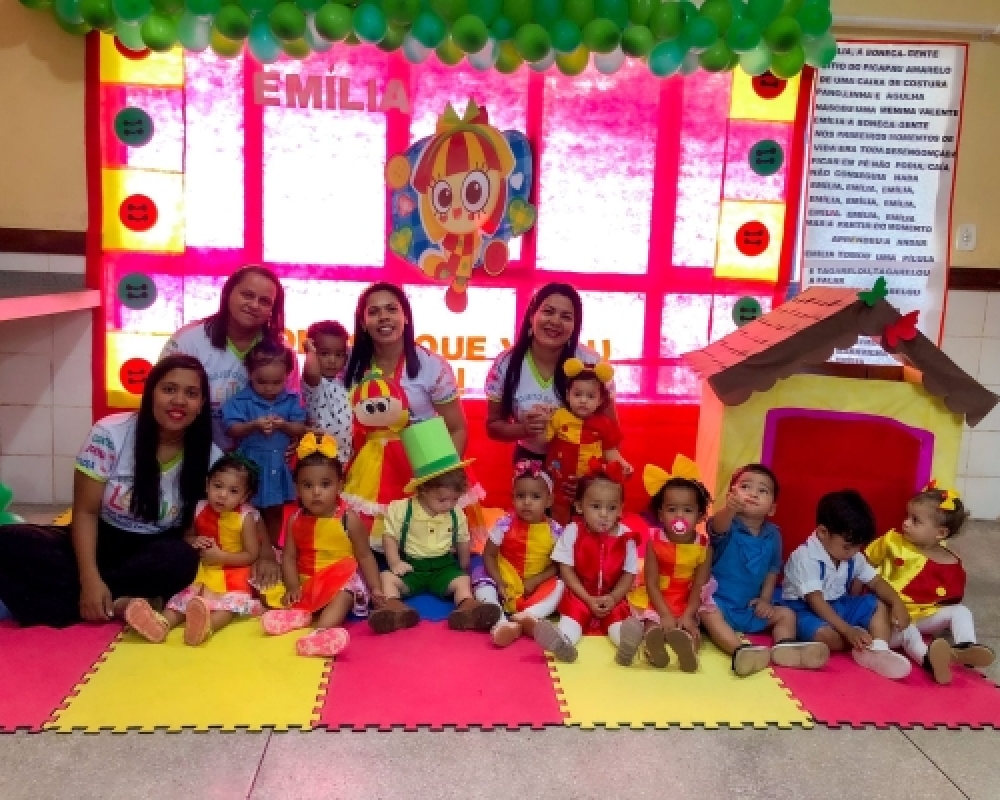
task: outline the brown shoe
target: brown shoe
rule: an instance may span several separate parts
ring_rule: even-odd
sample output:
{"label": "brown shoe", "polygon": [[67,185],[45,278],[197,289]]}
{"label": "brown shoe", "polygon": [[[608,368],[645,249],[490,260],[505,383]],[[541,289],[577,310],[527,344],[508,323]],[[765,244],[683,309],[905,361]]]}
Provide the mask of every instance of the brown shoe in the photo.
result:
{"label": "brown shoe", "polygon": [[503,648],[511,645],[523,635],[523,628],[519,621],[512,620],[502,620],[495,625],[491,632],[491,636],[492,640],[496,646]]}
{"label": "brown shoe", "polygon": [[968,667],[981,668],[989,667],[994,663],[995,657],[994,651],[988,646],[976,643],[963,643],[954,645],[951,649],[951,655],[952,661]]}
{"label": "brown shoe", "polygon": [[459,605],[448,617],[448,627],[453,630],[460,631],[469,631],[490,632],[500,619],[502,615],[502,610],[499,605],[483,603],[475,598],[469,597],[462,601]]}
{"label": "brown shoe", "polygon": [[783,641],[774,645],[771,650],[771,660],[776,666],[804,669],[818,669],[824,667],[829,660],[829,648],[825,643],[815,642]]}
{"label": "brown shoe", "polygon": [[617,647],[615,658],[615,662],[621,666],[631,666],[634,660],[635,655],[643,641],[643,626],[641,621],[634,617],[629,617],[621,623],[620,632],[620,641]]}
{"label": "brown shoe", "polygon": [[952,679],[951,670],[951,647],[945,639],[936,638],[929,646],[922,665],[931,675],[936,683],[943,685],[950,684]]}
{"label": "brown shoe", "polygon": [[699,661],[693,638],[684,629],[676,628],[665,632],[665,641],[677,657],[679,667],[682,672],[696,672],[699,667]]}
{"label": "brown shoe", "polygon": [[765,669],[770,665],[771,655],[771,648],[757,645],[744,644],[737,648],[732,657],[732,668],[734,673],[741,677],[747,677]]}
{"label": "brown shoe", "polygon": [[670,656],[665,644],[665,632],[663,628],[657,625],[648,630],[645,634],[643,642],[643,649],[646,659],[651,666],[661,669],[666,668],[669,664],[670,660]]}
{"label": "brown shoe", "polygon": [[405,604],[399,598],[389,598],[383,607],[372,612],[368,621],[373,633],[380,634],[390,633],[402,629],[411,628],[417,625],[420,620],[418,612]]}

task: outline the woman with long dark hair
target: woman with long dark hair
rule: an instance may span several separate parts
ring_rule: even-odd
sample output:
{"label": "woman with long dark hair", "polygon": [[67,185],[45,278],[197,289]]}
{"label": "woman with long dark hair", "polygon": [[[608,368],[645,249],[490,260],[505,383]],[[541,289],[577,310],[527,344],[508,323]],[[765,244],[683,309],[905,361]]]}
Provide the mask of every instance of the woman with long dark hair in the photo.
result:
{"label": "woman with long dark hair", "polygon": [[[516,443],[513,461],[531,460],[544,463],[546,443],[542,438],[552,411],[565,403],[567,378],[563,370],[566,360],[575,357],[592,366],[601,360],[596,352],[580,344],[583,313],[581,298],[575,288],[566,283],[549,283],[538,290],[527,307],[515,343],[495,359],[486,381],[485,390],[488,400],[487,435],[494,440]],[[614,417],[613,399],[606,411]]]}
{"label": "woman with long dark hair", "polygon": [[[465,451],[468,436],[467,424],[453,370],[445,359],[416,344],[412,308],[403,290],[394,284],[382,282],[368,286],[359,298],[355,315],[354,345],[345,372],[345,384],[350,391],[373,370],[378,370],[388,391],[405,396],[411,422],[423,421],[436,416],[442,417],[460,455]],[[384,432],[377,434],[385,439],[384,458],[380,453],[361,455],[361,447],[349,471],[343,497],[371,528],[373,547],[381,548],[382,516],[388,503],[403,496],[402,489],[410,476],[405,456],[396,457],[396,451],[402,453],[397,438]],[[463,506],[471,505],[485,496],[482,488],[477,485],[460,501]]]}
{"label": "woman with long dark hair", "polygon": [[191,356],[173,355],[162,359],[149,373],[138,412],[113,414],[95,423],[76,460],[71,527],[20,524],[0,527],[0,599],[20,624],[62,627],[84,620],[95,622],[122,616],[130,598],[168,598],[191,583],[200,563],[198,553],[181,537],[190,529],[197,501],[203,497],[209,464],[222,454],[212,443],[208,377],[200,362]]}
{"label": "woman with long dark hair", "polygon": [[276,275],[264,266],[249,265],[236,270],[225,282],[221,290],[219,310],[209,317],[185,325],[168,340],[162,351],[161,358],[176,353],[183,353],[197,358],[205,368],[211,389],[209,396],[213,421],[213,439],[222,450],[232,449],[232,443],[226,435],[220,409],[228,398],[247,386],[248,377],[244,362],[245,356],[256,343],[265,338],[281,341],[285,330],[284,307],[284,291]]}

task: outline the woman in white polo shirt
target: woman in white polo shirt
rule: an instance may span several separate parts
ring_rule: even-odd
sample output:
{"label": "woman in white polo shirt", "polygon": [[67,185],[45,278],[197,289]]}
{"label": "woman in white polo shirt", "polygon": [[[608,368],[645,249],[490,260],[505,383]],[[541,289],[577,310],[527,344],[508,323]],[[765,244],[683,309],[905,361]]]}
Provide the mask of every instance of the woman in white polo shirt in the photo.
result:
{"label": "woman in white polo shirt", "polygon": [[176,353],[184,353],[198,359],[204,367],[209,379],[214,442],[224,451],[232,450],[232,443],[226,435],[221,412],[222,405],[234,394],[246,387],[248,376],[243,362],[246,355],[255,344],[266,336],[280,341],[284,332],[284,291],[277,277],[267,267],[250,265],[239,269],[226,280],[221,290],[219,311],[209,317],[185,325],[168,340],[161,354],[161,358]]}
{"label": "woman in white polo shirt", "polygon": [[[549,283],[538,290],[526,309],[515,344],[497,356],[487,376],[485,387],[488,402],[487,435],[496,441],[515,442],[514,463],[524,460],[545,461],[545,444],[540,440],[553,409],[564,404],[566,377],[562,368],[568,358],[576,357],[588,364],[596,364],[600,359],[596,352],[580,344],[583,312],[581,297],[571,285],[563,283]],[[614,416],[613,399],[606,412]]]}
{"label": "woman in white polo shirt", "polygon": [[70,528],[24,524],[0,527],[0,599],[20,624],[64,627],[82,620],[96,622],[122,616],[130,598],[168,598],[192,583],[199,564],[199,554],[181,537],[191,526],[196,503],[204,495],[207,470],[221,452],[212,442],[207,375],[198,360],[184,354],[165,357],[148,374],[139,411],[110,415],[95,423],[76,461],[72,523]]}

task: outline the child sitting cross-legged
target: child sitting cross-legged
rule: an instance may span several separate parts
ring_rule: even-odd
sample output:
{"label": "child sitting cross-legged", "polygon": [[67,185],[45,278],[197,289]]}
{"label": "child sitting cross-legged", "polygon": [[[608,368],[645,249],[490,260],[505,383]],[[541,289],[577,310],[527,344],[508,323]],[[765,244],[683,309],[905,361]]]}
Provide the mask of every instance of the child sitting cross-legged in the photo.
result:
{"label": "child sitting cross-legged", "polygon": [[390,502],[385,512],[383,541],[388,570],[382,572],[382,586],[387,599],[386,605],[372,613],[368,621],[374,633],[387,633],[414,626],[420,621],[417,611],[402,602],[401,597],[426,591],[440,598],[452,598],[457,608],[448,616],[448,626],[454,630],[490,631],[503,614],[499,606],[482,602],[473,596],[468,570],[470,559],[470,534],[465,514],[456,504],[469,487],[464,468],[471,460],[461,461],[442,418],[436,417],[403,429],[401,439],[415,476],[405,488],[406,493],[416,492],[414,497]]}
{"label": "child sitting cross-legged", "polygon": [[[775,513],[779,484],[773,472],[763,464],[749,464],[737,470],[731,480],[725,506],[708,521],[713,561],[712,574],[717,583],[713,596],[715,609],[703,608],[700,621],[715,645],[732,657],[732,669],[738,676],[745,677],[765,669],[772,661],[781,666],[812,669],[820,668],[827,663],[830,654],[827,646],[820,642],[797,642],[795,613],[790,609],[773,605],[773,594],[781,568],[782,541],[780,531],[770,518]],[[739,635],[768,632],[772,633],[775,643],[773,647],[746,643]]]}
{"label": "child sitting cross-legged", "polygon": [[[972,667],[988,667],[994,662],[994,653],[989,647],[977,643],[972,613],[962,603],[967,576],[961,561],[948,547],[947,542],[960,531],[969,515],[956,492],[938,488],[933,481],[909,501],[901,533],[893,530],[872,542],[865,551],[868,560],[884,579],[899,593],[913,622],[910,627],[894,632],[889,646],[900,648],[916,663],[928,671],[937,683],[948,684],[951,680],[951,664],[957,663]],[[927,646],[922,634],[936,635],[950,631],[954,644],[938,636]]]}
{"label": "child sitting cross-legged", "polygon": [[282,562],[283,585],[268,591],[268,599],[278,594],[283,608],[266,612],[261,619],[266,634],[277,635],[312,626],[314,631],[295,642],[297,653],[302,656],[334,657],[349,644],[349,634],[341,626],[351,611],[366,613],[369,595],[377,608],[384,604],[376,562],[368,544],[368,533],[357,514],[344,508],[340,495],[343,484],[343,469],[337,457],[337,445],[331,436],[307,433],[298,445],[295,481],[300,508],[288,518]]}
{"label": "child sitting cross-legged", "polygon": [[560,575],[567,589],[558,607],[560,618],[557,626],[543,618],[535,622],[534,639],[559,661],[574,662],[578,656],[576,645],[585,633],[605,633],[617,648],[616,661],[622,665],[630,664],[642,640],[642,623],[633,616],[626,597],[639,570],[638,536],[621,523],[623,504],[623,468],[615,462],[606,465],[596,458],[591,461],[590,472],[579,480],[576,491],[575,508],[578,519],[566,526],[552,554],[552,560],[559,564]]}
{"label": "child sitting cross-legged", "polygon": [[125,620],[140,636],[154,643],[163,643],[169,630],[184,623],[184,644],[195,646],[202,644],[216,631],[227,625],[238,615],[260,615],[262,608],[249,585],[250,567],[258,558],[257,511],[247,502],[256,490],[257,466],[237,454],[229,454],[218,459],[209,470],[206,481],[206,499],[199,502],[195,512],[192,532],[184,538],[200,553],[201,562],[193,584],[168,600],[162,615],[155,611],[146,599],[138,598],[131,600],[125,610]]}
{"label": "child sitting cross-legged", "polygon": [[[890,649],[889,642],[893,629],[901,631],[910,627],[909,613],[896,591],[876,571],[860,551],[875,539],[875,521],[872,511],[862,496],[853,489],[826,494],[819,502],[816,516],[817,528],[807,541],[793,552],[786,563],[781,603],[796,612],[798,639],[820,642],[837,651],[851,649],[853,658],[859,665],[887,678],[899,680],[906,677],[911,669],[910,660]],[[855,579],[868,587],[870,593],[852,595],[847,592]]]}

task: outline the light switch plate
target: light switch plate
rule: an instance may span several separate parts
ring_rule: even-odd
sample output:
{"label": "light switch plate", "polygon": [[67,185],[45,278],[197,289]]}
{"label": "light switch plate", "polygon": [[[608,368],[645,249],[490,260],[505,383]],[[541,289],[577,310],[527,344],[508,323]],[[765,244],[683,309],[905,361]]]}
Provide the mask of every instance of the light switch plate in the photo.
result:
{"label": "light switch plate", "polygon": [[963,224],[958,227],[956,235],[955,245],[955,249],[959,251],[975,251],[977,244],[977,226],[973,224]]}

